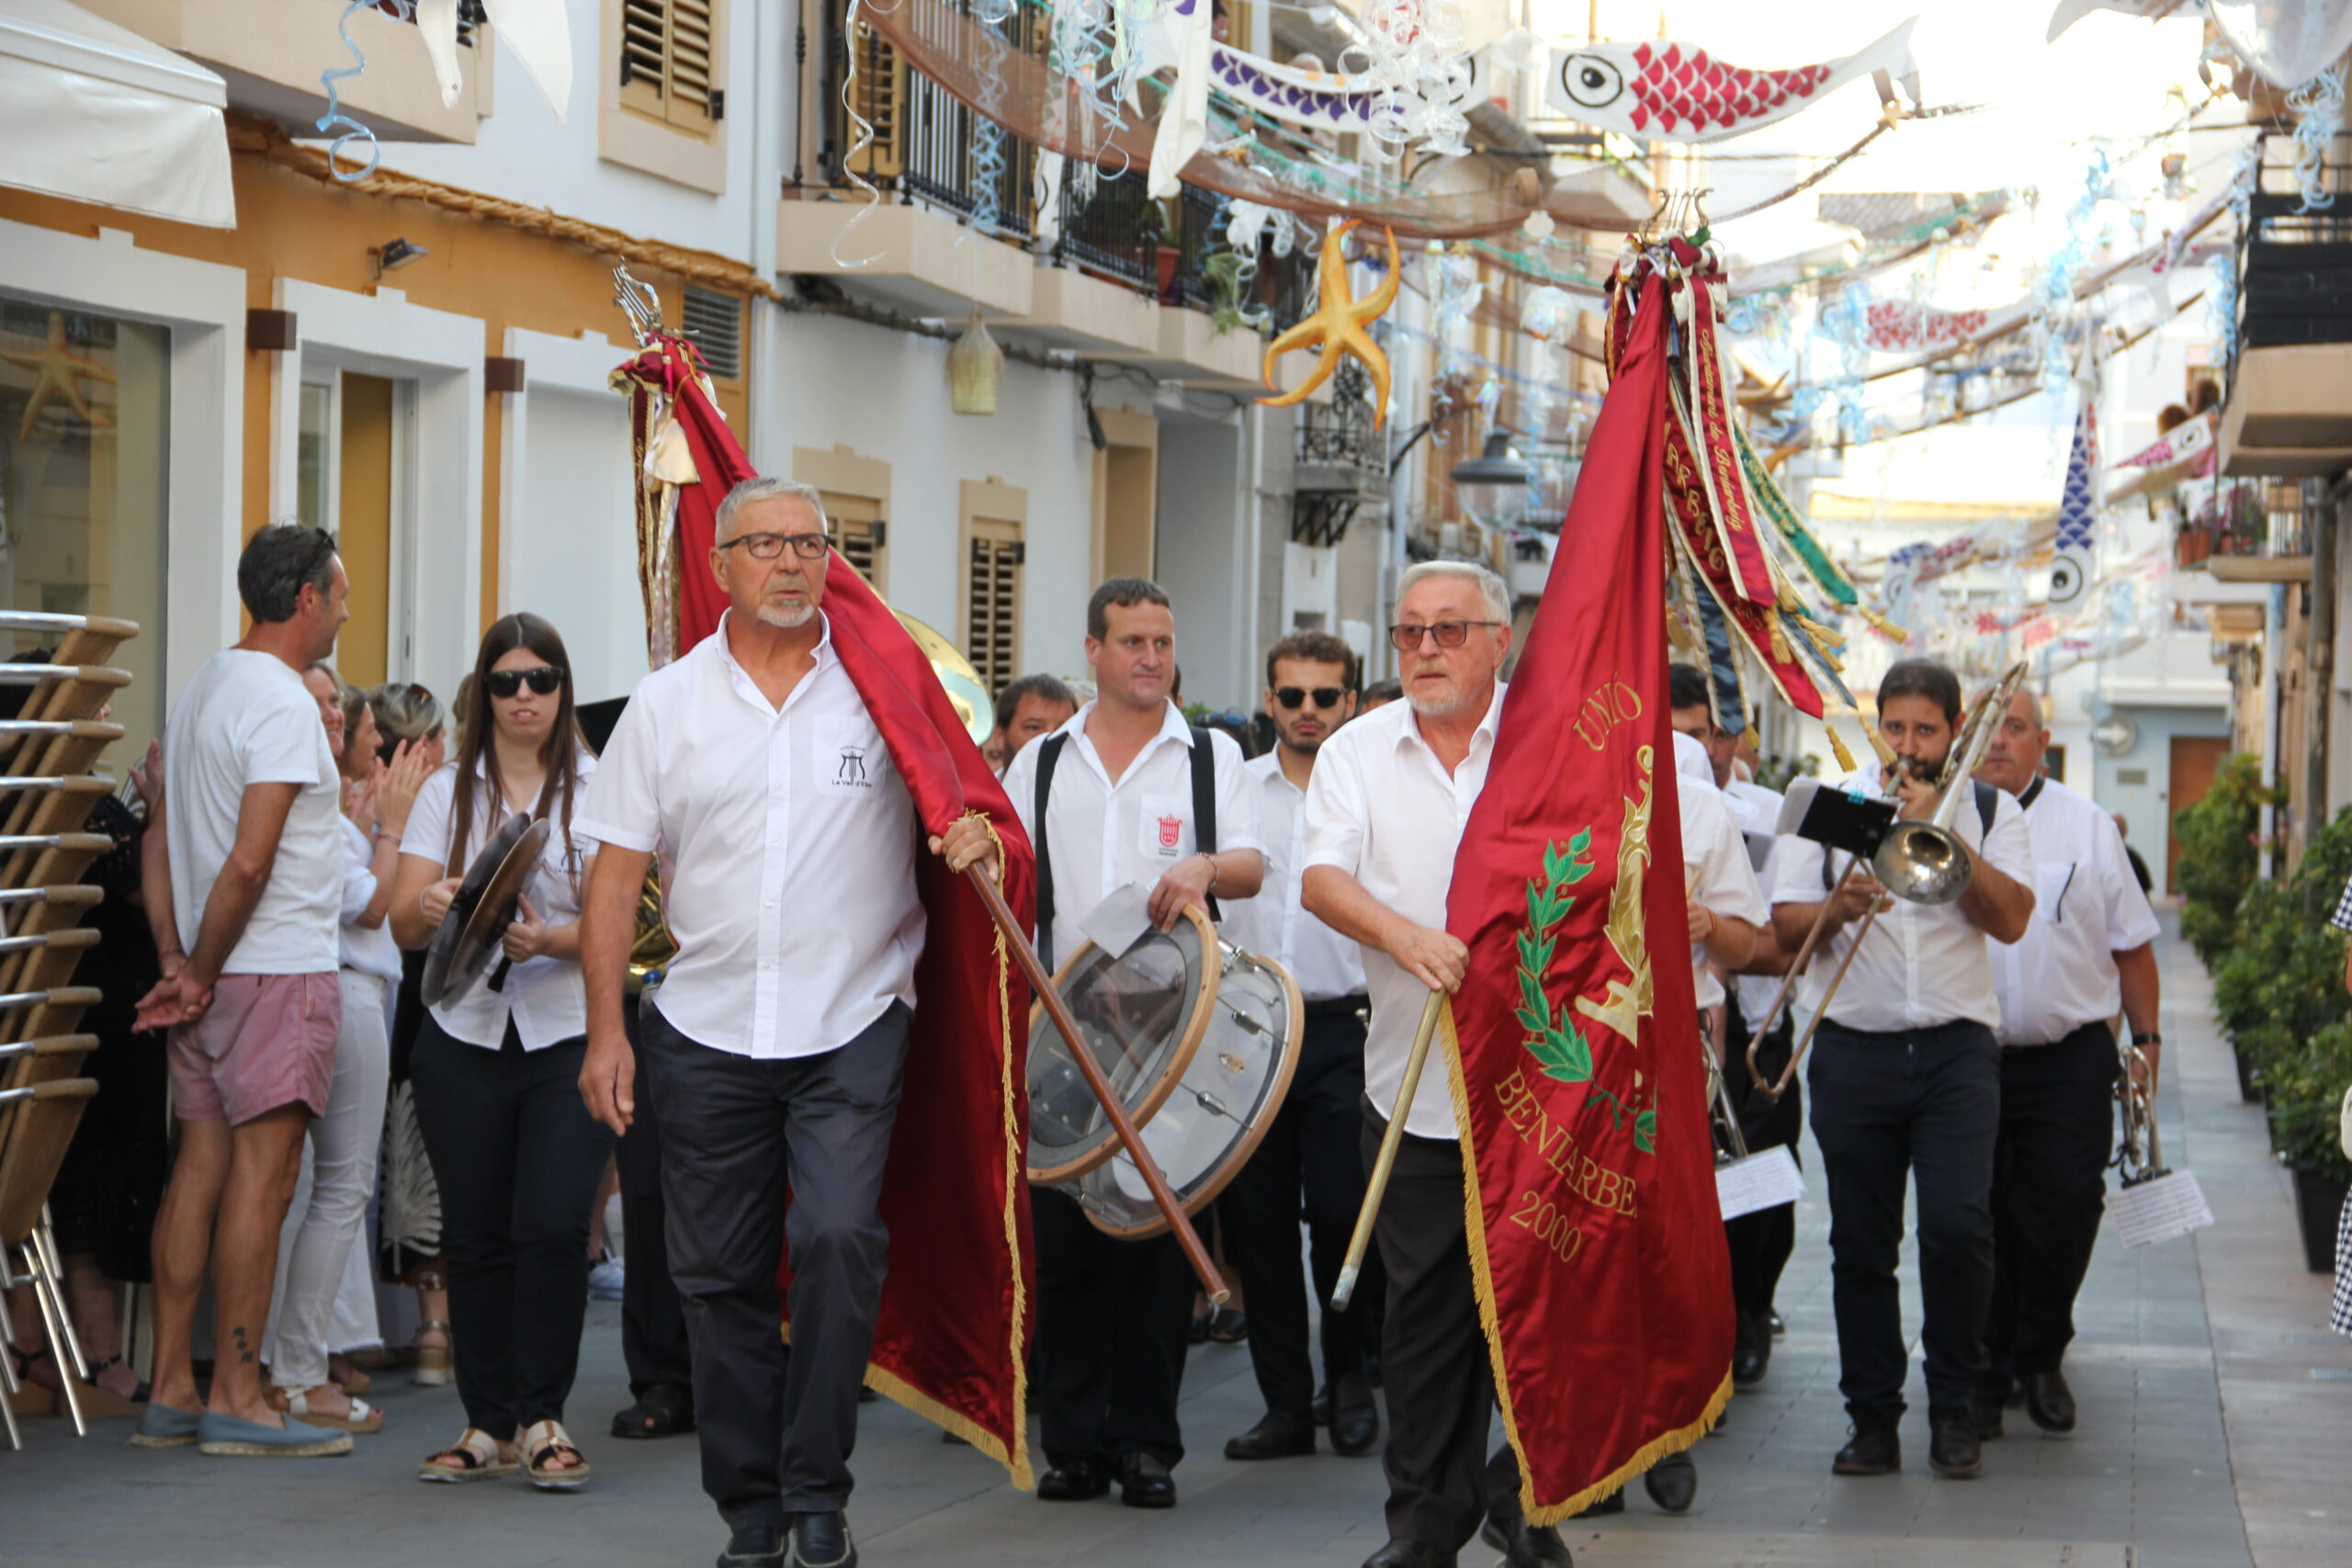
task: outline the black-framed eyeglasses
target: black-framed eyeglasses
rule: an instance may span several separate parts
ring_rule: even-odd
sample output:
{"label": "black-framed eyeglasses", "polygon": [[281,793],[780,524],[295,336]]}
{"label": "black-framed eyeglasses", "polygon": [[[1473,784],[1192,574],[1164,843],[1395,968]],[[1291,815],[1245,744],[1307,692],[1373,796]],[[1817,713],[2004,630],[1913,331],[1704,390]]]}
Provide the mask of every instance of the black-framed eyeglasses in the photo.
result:
{"label": "black-framed eyeglasses", "polygon": [[493,697],[503,700],[514,698],[526,682],[534,694],[546,695],[555,693],[565,681],[568,672],[560,667],[540,666],[525,670],[498,670],[488,672],[483,678],[484,689]]}
{"label": "black-framed eyeglasses", "polygon": [[1491,620],[1442,620],[1425,625],[1399,625],[1389,627],[1389,637],[1393,646],[1401,651],[1411,652],[1419,649],[1425,637],[1434,637],[1438,647],[1443,650],[1463,647],[1471,627],[1495,628],[1502,626],[1502,622]]}
{"label": "black-framed eyeglasses", "polygon": [[1340,705],[1345,694],[1344,688],[1333,686],[1319,687],[1309,690],[1295,686],[1284,686],[1274,690],[1275,698],[1286,710],[1298,710],[1310,697],[1317,709],[1334,709]]}
{"label": "black-framed eyeglasses", "polygon": [[798,533],[789,535],[763,531],[741,534],[717,546],[721,550],[741,547],[755,560],[773,560],[778,558],[788,544],[800,559],[814,560],[823,558],[830,547],[830,536],[823,533]]}

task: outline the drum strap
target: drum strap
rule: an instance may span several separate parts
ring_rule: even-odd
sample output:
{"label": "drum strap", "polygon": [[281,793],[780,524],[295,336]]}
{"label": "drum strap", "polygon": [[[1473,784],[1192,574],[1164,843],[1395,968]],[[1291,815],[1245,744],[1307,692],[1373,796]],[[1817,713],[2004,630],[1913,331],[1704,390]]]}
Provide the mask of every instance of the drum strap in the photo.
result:
{"label": "drum strap", "polygon": [[[1036,937],[1041,964],[1050,973],[1054,967],[1053,937],[1055,890],[1046,826],[1051,780],[1068,737],[1058,732],[1040,739],[1033,814],[1035,828],[1033,836],[1036,864]],[[1192,727],[1190,774],[1197,852],[1215,854],[1217,843],[1214,750],[1208,731],[1199,727]],[[1206,901],[1212,923],[1222,921],[1218,902],[1212,894]]]}

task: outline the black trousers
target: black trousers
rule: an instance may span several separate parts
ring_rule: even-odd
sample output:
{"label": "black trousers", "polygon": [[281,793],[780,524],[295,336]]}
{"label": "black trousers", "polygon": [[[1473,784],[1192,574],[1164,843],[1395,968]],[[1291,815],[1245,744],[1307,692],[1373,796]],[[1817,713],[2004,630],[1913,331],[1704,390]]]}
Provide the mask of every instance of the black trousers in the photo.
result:
{"label": "black trousers", "polygon": [[[622,1346],[632,1395],[641,1395],[655,1384],[691,1389],[690,1359],[683,1304],[671,1274],[665,1234],[666,1210],[662,1192],[661,1129],[650,1092],[638,1096],[634,1122],[616,1148],[616,1158],[628,1253],[622,1300]],[[624,1019],[636,1060],[638,1084],[646,1085],[649,1077],[641,1034],[639,999],[632,996],[625,1001]]]}
{"label": "black trousers", "polygon": [[2104,1212],[2105,1173],[2118,1123],[2111,1097],[2120,1064],[2111,1025],[2100,1020],[2076,1029],[2053,1044],[2005,1048],[2001,1055],[2001,1106],[1992,1190],[1995,1254],[1992,1303],[1986,1325],[1987,1391],[2006,1392],[2013,1377],[2056,1371],[2074,1335],[2073,1305],[2091,1258]]}
{"label": "black trousers", "polygon": [[577,1086],[585,1053],[584,1036],[526,1053],[511,1022],[501,1049],[494,1051],[453,1040],[428,1013],[422,1021],[409,1066],[416,1113],[439,1191],[457,1385],[469,1425],[502,1439],[539,1420],[560,1419],[576,1373],[587,1294],[587,1246],[594,1198],[614,1143],[610,1133],[588,1115]]}
{"label": "black trousers", "polygon": [[1284,1103],[1251,1158],[1219,1199],[1232,1257],[1250,1312],[1250,1356],[1268,1411],[1308,1421],[1316,1382],[1308,1348],[1308,1305],[1298,1234],[1303,1193],[1326,1382],[1363,1373],[1367,1303],[1382,1285],[1370,1280],[1346,1312],[1328,1307],[1363,1201],[1366,1179],[1360,1154],[1365,1027],[1357,1014],[1361,998],[1307,1006],[1300,1061]]}
{"label": "black trousers", "polygon": [[[687,1324],[705,1490],[732,1528],[843,1508],[850,1494],[857,1406],[888,1263],[888,1235],[878,1207],[902,1080],[911,1011],[897,1002],[846,1045],[815,1055],[763,1061],[701,1046],[662,1019],[658,999],[640,1020],[651,1097],[663,1124],[662,1175],[670,1261]],[[786,1356],[777,1277],[788,1235],[794,1277],[788,1304],[796,1355]]]}
{"label": "black trousers", "polygon": [[[1794,1247],[1795,1205],[1783,1203],[1725,1222],[1736,1314],[1736,1341],[1744,1348],[1767,1343],[1776,1287]],[[1725,1091],[1751,1154],[1781,1145],[1796,1151],[1803,1130],[1803,1089],[1795,1081],[1777,1102],[1758,1089],[1747,1066],[1747,1053],[1751,1035],[1735,996],[1727,1009]],[[1785,1011],[1758,1051],[1758,1065],[1768,1082],[1774,1081],[1787,1065],[1792,1046],[1792,1021]]]}
{"label": "black trousers", "polygon": [[1854,1421],[1883,1422],[1900,1418],[1907,1368],[1896,1275],[1906,1179],[1915,1169],[1926,1371],[1931,1411],[1963,1411],[1984,1366],[1983,1331],[1993,1276],[1992,1174],[2000,1112],[2000,1048],[1982,1023],[1958,1021],[1917,1031],[1862,1032],[1823,1022],[1808,1070],[1815,1134],[1822,1149],[1830,1204],[1834,1298],[1841,1361],[1841,1390]]}
{"label": "black trousers", "polygon": [[1184,1455],[1177,1408],[1186,1355],[1194,1278],[1172,1235],[1129,1242],[1114,1238],[1094,1227],[1075,1200],[1051,1188],[1030,1186],[1036,1259],[1037,1324],[1030,1390],[1047,1463],[1057,1468],[1083,1457],[1109,1465],[1126,1454],[1149,1454],[1172,1468]]}
{"label": "black trousers", "polygon": [[[1384,1465],[1390,1490],[1385,1517],[1390,1538],[1418,1540],[1451,1556],[1471,1540],[1489,1512],[1508,1517],[1518,1514],[1518,1463],[1507,1442],[1490,1454],[1487,1445],[1495,1398],[1487,1345],[1477,1310],[1465,1228],[1464,1175],[1458,1144],[1408,1135],[1403,1136],[1375,1225],[1375,1240],[1388,1278],[1382,1361],[1390,1422]],[[1375,1161],[1386,1122],[1366,1104],[1360,1134],[1361,1159],[1367,1171]]]}

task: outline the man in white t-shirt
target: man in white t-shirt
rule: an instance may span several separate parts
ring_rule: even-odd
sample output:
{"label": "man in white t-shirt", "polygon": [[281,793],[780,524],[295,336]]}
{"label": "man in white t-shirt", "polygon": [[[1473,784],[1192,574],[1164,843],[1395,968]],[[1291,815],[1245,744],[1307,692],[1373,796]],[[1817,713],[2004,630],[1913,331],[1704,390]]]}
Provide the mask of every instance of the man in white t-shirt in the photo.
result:
{"label": "man in white t-shirt", "polygon": [[[132,1442],[149,1448],[198,1443],[206,1454],[306,1456],[349,1451],[351,1437],[284,1418],[266,1404],[258,1361],[299,1148],[311,1120],[325,1111],[334,1077],[341,1012],[337,942],[343,880],[339,768],[301,671],[330,653],[346,613],[347,581],[330,534],[290,523],[264,528],[248,542],[238,565],[239,592],[254,624],[247,637],[198,669],[173,709],[164,743],[167,816],[151,828],[151,839],[167,831],[168,884],[150,878],[149,907],[164,976],[139,1004],[140,1027],[170,1027],[168,1055],[182,1142],[154,1231],[154,1389]],[[209,1401],[200,1400],[192,1364],[193,1318],[209,1256],[218,1324]]]}

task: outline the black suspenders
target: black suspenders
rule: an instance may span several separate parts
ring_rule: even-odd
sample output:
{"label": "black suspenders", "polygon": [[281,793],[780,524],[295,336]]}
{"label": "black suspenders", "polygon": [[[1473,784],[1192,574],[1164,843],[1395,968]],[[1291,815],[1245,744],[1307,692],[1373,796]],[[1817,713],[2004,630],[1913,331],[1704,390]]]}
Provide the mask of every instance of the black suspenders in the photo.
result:
{"label": "black suspenders", "polygon": [[[1035,904],[1037,945],[1042,964],[1049,972],[1054,969],[1053,931],[1056,902],[1047,829],[1047,809],[1052,778],[1068,736],[1058,731],[1041,739],[1035,779],[1033,840],[1035,853],[1037,886]],[[1215,854],[1217,842],[1215,761],[1209,731],[1198,727],[1191,727],[1190,780],[1197,852]],[[1212,922],[1222,920],[1218,904],[1213,894],[1206,902]]]}

